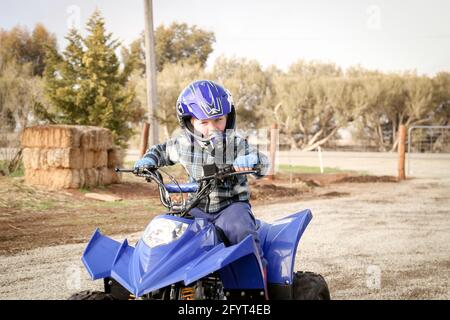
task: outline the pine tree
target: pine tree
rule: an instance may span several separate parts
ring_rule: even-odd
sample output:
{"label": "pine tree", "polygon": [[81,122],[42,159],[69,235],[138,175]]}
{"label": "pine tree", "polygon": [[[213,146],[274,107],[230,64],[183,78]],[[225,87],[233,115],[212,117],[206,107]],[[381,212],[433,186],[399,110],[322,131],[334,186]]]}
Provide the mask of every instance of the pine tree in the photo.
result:
{"label": "pine tree", "polygon": [[136,106],[134,90],[126,85],[131,68],[127,66],[121,70],[120,62],[114,51],[121,45],[112,38],[112,34],[106,32],[104,20],[97,10],[91,17],[87,24],[88,35],[84,38],[75,30],[71,30],[66,38],[69,43],[61,56],[54,50],[49,53],[45,72],[46,88],[46,94],[54,108],[54,112],[40,112],[49,120],[54,123],[88,125],[104,127],[111,130],[118,145],[125,146],[127,141],[133,133],[130,124],[135,118],[136,112],[140,112]]}

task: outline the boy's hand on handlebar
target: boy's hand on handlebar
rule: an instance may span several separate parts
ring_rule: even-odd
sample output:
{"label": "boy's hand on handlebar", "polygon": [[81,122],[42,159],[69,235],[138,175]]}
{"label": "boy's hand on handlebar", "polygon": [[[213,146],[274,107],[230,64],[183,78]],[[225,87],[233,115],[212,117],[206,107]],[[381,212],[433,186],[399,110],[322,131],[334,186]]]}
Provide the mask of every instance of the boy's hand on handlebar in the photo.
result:
{"label": "boy's hand on handlebar", "polygon": [[135,163],[134,168],[135,171],[140,172],[144,169],[152,169],[156,168],[156,162],[151,158],[142,158]]}
{"label": "boy's hand on handlebar", "polygon": [[233,164],[235,172],[239,172],[248,171],[254,170],[258,163],[258,156],[255,154],[251,154],[244,156],[240,156],[236,158]]}

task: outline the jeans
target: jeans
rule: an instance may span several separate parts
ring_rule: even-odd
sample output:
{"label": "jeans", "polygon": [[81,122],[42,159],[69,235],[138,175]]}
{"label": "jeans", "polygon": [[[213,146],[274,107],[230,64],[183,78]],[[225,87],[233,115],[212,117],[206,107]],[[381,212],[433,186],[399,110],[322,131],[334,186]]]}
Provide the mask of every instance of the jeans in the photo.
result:
{"label": "jeans", "polygon": [[200,218],[205,219],[216,226],[216,228],[220,228],[232,246],[233,245],[239,243],[246,237],[251,234],[254,238],[263,267],[264,269],[267,265],[267,262],[264,257],[257,228],[255,219],[251,210],[251,206],[249,202],[238,201],[240,202],[235,202],[218,212],[213,214],[206,213],[200,209],[196,208],[191,209],[190,214],[196,218]]}

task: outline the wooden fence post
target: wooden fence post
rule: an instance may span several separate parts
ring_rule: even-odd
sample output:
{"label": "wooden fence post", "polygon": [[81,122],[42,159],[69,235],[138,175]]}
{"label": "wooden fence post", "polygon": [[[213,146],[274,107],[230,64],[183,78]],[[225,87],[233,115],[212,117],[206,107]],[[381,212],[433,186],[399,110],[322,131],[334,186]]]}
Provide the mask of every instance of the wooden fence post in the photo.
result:
{"label": "wooden fence post", "polygon": [[406,135],[406,126],[404,125],[400,125],[399,130],[399,139],[398,152],[399,156],[398,165],[398,181],[400,181],[406,179],[405,172],[405,155]]}
{"label": "wooden fence post", "polygon": [[270,180],[274,180],[275,176],[275,165],[276,157],[277,141],[278,141],[277,137],[278,131],[278,127],[276,123],[273,123],[271,127],[270,134],[270,168],[268,174],[269,181]]}
{"label": "wooden fence post", "polygon": [[145,122],[143,126],[142,136],[141,137],[140,156],[142,158],[146,152],[148,147],[149,130],[150,126],[149,123]]}

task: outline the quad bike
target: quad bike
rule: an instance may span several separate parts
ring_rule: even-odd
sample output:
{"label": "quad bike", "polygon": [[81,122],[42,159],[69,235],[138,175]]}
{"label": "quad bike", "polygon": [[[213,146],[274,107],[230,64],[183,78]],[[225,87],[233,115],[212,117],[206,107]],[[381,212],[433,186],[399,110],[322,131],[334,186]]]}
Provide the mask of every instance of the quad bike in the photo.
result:
{"label": "quad bike", "polygon": [[[117,172],[130,172],[144,178],[149,182],[153,181],[158,184],[161,203],[169,209],[168,213],[157,216],[148,225],[135,247],[129,245],[127,240],[121,243],[102,235],[98,228],[92,236],[82,256],[82,261],[93,280],[104,279],[104,292],[94,291],[85,291],[71,295],[70,300],[148,299],[179,300],[230,300],[243,299],[254,300],[277,299],[290,300],[319,299],[323,300],[330,299],[329,290],[323,276],[310,272],[294,272],[294,262],[299,240],[312,217],[310,210],[304,210],[288,216],[271,224],[256,220],[262,248],[267,261],[266,278],[265,282],[263,268],[252,234],[237,244],[229,245],[222,231],[203,219],[194,218],[188,214],[203,198],[207,197],[216,184],[241,174],[257,173],[258,170],[235,172],[232,166],[226,166],[220,169],[215,165],[205,165],[203,177],[194,183],[179,184],[173,177],[161,169],[144,169],[140,170],[116,169]],[[172,184],[164,184],[161,172],[166,174],[172,179]],[[176,200],[172,199],[174,193],[179,193],[182,199]],[[191,194],[188,200],[184,198],[185,193]]]}

